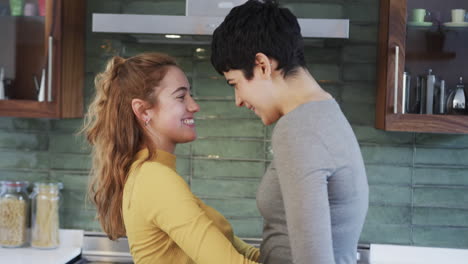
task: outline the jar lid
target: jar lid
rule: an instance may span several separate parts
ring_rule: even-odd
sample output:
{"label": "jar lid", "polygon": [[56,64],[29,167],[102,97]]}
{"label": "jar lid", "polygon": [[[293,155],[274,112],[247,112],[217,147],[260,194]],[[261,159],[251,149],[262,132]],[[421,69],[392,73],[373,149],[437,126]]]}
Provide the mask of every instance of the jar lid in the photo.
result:
{"label": "jar lid", "polygon": [[29,185],[29,182],[27,181],[2,181],[2,184],[8,187],[25,187]]}
{"label": "jar lid", "polygon": [[63,188],[63,183],[59,182],[35,182],[34,184],[34,188],[43,189],[55,189],[62,190]]}

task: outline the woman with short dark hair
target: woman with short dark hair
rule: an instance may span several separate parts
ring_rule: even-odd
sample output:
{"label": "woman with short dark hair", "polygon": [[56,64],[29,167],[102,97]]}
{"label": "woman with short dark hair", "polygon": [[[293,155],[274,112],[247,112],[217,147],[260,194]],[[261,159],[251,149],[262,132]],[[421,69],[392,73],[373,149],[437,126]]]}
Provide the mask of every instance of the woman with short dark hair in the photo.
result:
{"label": "woman with short dark hair", "polygon": [[322,89],[306,67],[302,37],[297,19],[288,9],[279,7],[274,1],[249,0],[243,5],[233,8],[213,35],[211,61],[216,70],[225,77],[228,83],[234,87],[236,106],[244,106],[255,112],[265,125],[276,123],[272,137],[273,159],[262,180],[257,193],[257,204],[264,219],[263,241],[260,250],[260,261],[266,264],[285,264],[289,263],[304,264],[347,264],[356,263],[357,246],[368,208],[368,185],[364,164],[359,145],[352,129],[334,98]]}

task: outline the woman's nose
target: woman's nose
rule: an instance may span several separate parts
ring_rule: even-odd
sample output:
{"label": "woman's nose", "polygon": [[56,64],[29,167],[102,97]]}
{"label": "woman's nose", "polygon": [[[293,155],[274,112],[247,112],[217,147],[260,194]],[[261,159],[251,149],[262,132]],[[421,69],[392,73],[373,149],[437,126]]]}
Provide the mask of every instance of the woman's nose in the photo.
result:
{"label": "woman's nose", "polygon": [[200,107],[199,106],[196,102],[192,97],[190,97],[190,101],[187,107],[187,109],[191,112],[196,112],[200,111]]}

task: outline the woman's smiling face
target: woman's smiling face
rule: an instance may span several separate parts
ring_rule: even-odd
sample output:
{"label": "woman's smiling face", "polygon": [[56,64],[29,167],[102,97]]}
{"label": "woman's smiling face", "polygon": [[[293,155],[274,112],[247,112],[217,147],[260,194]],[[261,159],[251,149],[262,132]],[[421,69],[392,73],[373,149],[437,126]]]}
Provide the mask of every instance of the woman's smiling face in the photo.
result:
{"label": "woman's smiling face", "polygon": [[200,110],[199,106],[192,97],[190,91],[190,85],[184,73],[178,67],[170,66],[164,78],[162,79],[158,88],[160,90],[157,96],[157,102],[154,108],[154,114],[150,122],[151,126],[156,133],[159,142],[156,142],[157,145],[174,147],[178,143],[185,143],[195,140],[197,136],[195,128],[194,114]]}
{"label": "woman's smiling face", "polygon": [[274,107],[273,92],[274,86],[270,80],[262,79],[258,73],[258,65],[254,69],[254,77],[250,80],[246,79],[243,72],[240,70],[231,70],[223,73],[229,85],[233,86],[235,91],[235,99],[237,107],[241,107],[243,106],[255,112],[255,113],[262,121],[265,125],[269,125],[277,121],[280,117],[279,111]]}

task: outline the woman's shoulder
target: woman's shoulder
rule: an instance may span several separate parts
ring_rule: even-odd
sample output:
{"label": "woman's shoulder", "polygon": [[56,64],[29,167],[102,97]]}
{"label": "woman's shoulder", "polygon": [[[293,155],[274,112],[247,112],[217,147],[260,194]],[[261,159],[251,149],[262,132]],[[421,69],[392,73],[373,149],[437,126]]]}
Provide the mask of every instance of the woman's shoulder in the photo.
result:
{"label": "woman's shoulder", "polygon": [[161,208],[165,208],[178,205],[180,201],[194,199],[194,195],[191,191],[189,186],[185,180],[173,169],[158,162],[149,161],[143,163],[140,167],[135,170],[134,174],[130,175],[132,178],[134,195],[136,200],[153,201],[150,207],[154,209]]}
{"label": "woman's shoulder", "polygon": [[177,173],[174,169],[160,162],[156,161],[145,161],[137,165],[144,171],[151,170],[158,170],[167,171],[170,173]]}
{"label": "woman's shoulder", "polygon": [[131,173],[135,178],[135,184],[142,186],[155,186],[153,185],[161,186],[165,186],[165,188],[186,188],[188,187],[185,181],[174,169],[167,166],[161,163],[154,161],[147,161],[140,164],[135,167]]}
{"label": "woman's shoulder", "polygon": [[277,122],[272,133],[272,140],[277,141],[282,139],[285,137],[313,138],[320,134],[325,134],[332,130],[339,128],[346,120],[338,104],[335,99],[327,99],[329,100],[315,101],[311,101],[298,106],[296,108],[280,118]]}

